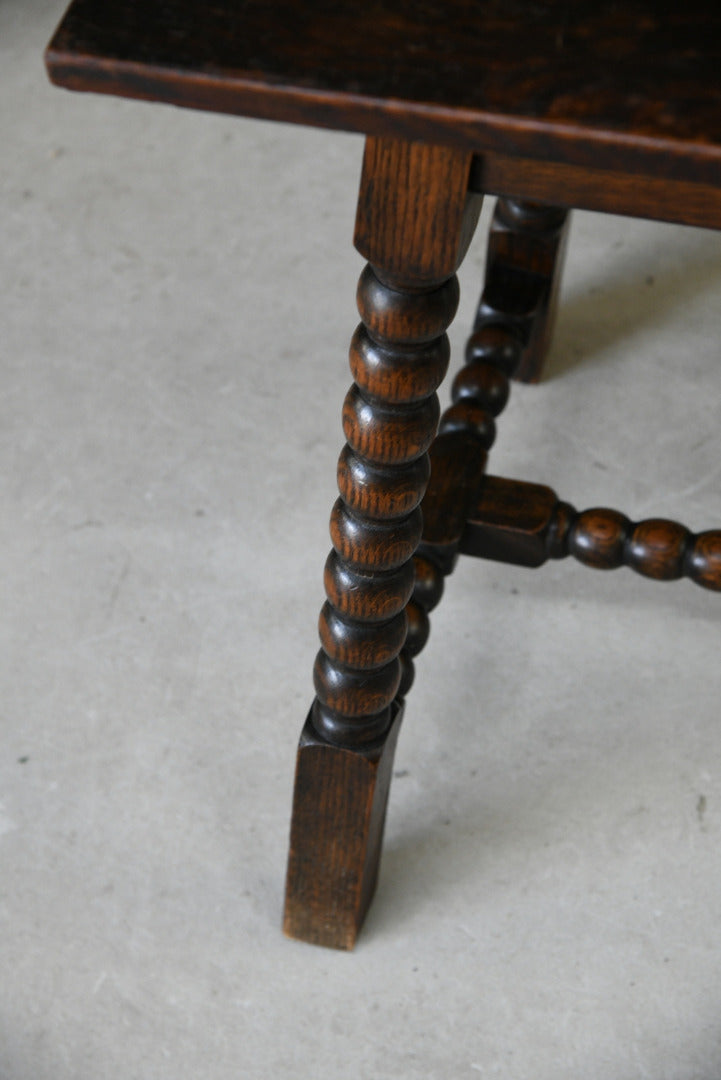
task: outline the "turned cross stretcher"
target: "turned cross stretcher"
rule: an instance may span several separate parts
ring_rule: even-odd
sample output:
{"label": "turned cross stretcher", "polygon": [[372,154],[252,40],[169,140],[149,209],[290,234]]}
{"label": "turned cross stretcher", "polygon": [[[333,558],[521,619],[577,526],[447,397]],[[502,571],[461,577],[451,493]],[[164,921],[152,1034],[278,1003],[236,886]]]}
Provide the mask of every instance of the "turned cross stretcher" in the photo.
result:
{"label": "turned cross stretcher", "polygon": [[[197,108],[358,132],[366,136],[354,244],[368,261],[357,290],[361,321],[349,349],[353,384],[342,409],[346,442],[338,466],[339,498],[333,509],[313,704],[299,745],[287,882],[285,928],[290,935],[334,947],[352,947],[375,887],[395,742],[416,656],[428,638],[429,616],[460,553],[534,566],[568,555],[598,569],[625,566],[659,581],[686,577],[705,588],[721,590],[721,529],[694,535],[677,522],[655,519],[634,523],[613,509],[576,511],[547,488],[485,475],[488,455],[513,377],[530,383],[539,377],[550,336],[571,207],[721,228],[721,7],[696,0],[672,7],[641,0],[620,4],[452,0],[296,3],[291,0],[74,0],[46,54],[50,76],[59,85]],[[456,274],[474,231],[483,194],[500,195],[491,232],[485,284],[463,367],[452,384],[452,405],[439,419],[438,389],[449,364],[447,330],[459,302]]]}

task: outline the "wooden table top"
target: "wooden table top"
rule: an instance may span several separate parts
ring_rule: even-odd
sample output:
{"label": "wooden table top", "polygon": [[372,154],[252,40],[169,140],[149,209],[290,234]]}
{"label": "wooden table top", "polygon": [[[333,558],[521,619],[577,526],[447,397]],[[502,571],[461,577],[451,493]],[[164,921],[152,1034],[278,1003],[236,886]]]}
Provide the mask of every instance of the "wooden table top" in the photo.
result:
{"label": "wooden table top", "polygon": [[312,125],[463,145],[476,150],[721,185],[721,3],[717,0],[687,0],[683,2],[552,0],[305,0],[75,0],[48,48],[47,61],[52,80],[66,87],[169,102],[184,106]]}

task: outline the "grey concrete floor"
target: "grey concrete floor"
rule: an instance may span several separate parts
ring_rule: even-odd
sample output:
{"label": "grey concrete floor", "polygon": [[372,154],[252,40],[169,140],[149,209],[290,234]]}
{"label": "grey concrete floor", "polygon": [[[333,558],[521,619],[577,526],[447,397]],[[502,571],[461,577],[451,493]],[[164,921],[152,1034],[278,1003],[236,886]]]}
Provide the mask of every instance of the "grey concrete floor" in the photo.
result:
{"label": "grey concrete floor", "polygon": [[[509,1080],[717,1080],[721,1074],[721,830],[719,597],[683,582],[661,587],[622,571],[604,576],[564,562],[533,572],[465,561],[449,581],[409,704],[398,754],[379,892],[356,952],[340,955],[285,940],[279,928],[295,744],[307,707],[335,468],[359,259],[350,245],[362,139],[65,93],[46,84],[40,55],[63,7],[49,0],[0,0],[0,552],[0,1077],[4,1080],[307,1078],[398,1080],[503,1076]],[[560,318],[546,381],[515,390],[491,462],[498,473],[547,482],[576,506],[612,505],[638,517],[663,514],[701,530],[721,523],[721,237],[711,233],[579,213],[575,216]],[[452,337],[459,357],[483,270],[483,227],[462,270],[463,303]]]}

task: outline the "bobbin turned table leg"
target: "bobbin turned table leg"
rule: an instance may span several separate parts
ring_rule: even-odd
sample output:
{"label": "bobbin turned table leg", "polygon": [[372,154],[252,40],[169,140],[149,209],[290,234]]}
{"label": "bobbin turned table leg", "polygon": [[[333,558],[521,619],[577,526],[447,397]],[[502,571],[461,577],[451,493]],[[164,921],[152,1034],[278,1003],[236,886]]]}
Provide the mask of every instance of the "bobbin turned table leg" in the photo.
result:
{"label": "bobbin turned table leg", "polygon": [[499,197],[495,208],[489,236],[484,286],[473,330],[499,322],[512,325],[523,346],[521,360],[513,377],[524,382],[535,382],[539,380],[550,343],[554,324],[570,219],[569,213],[563,209]]}
{"label": "bobbin turned table leg", "polygon": [[406,607],[414,585],[413,555],[423,530],[419,505],[429,477],[428,451],[440,416],[436,391],[448,367],[449,349],[445,331],[454,316],[458,300],[457,269],[471,239],[481,200],[467,189],[472,156],[465,151],[370,137],[366,143],[354,242],[368,262],[359,282],[358,303],[362,321],[351,344],[350,360],[354,382],[342,409],[346,444],[337,467],[340,495],[331,517],[332,550],[325,571],[326,602],[320,616],[321,649],[315,665],[316,696],[298,750],[285,909],[284,929],[290,936],[336,948],[352,948],[375,887],[394,752],[402,708],[400,655],[407,631]]}

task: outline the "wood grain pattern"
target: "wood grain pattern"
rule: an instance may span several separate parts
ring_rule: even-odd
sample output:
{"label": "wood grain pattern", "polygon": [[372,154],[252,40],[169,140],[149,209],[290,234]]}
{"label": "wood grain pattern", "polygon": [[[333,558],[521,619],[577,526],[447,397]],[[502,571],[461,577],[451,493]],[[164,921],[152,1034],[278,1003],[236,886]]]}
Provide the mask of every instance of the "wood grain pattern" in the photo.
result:
{"label": "wood grain pattern", "polygon": [[591,165],[583,166],[491,153],[475,157],[471,175],[471,186],[476,191],[565,207],[618,214],[693,226],[721,229],[721,175],[712,173],[705,182],[675,179],[662,173],[644,176],[642,184],[634,171],[624,171],[625,163],[621,156],[612,169]]}
{"label": "wood grain pattern", "polygon": [[541,567],[549,558],[562,558],[567,552],[566,544],[569,527],[575,513],[572,508],[563,517],[559,536],[558,522],[562,505],[555,492],[547,486],[510,480],[489,475],[484,478],[477,503],[471,512],[459,546],[462,553],[531,568]]}
{"label": "wood grain pattern", "polygon": [[523,344],[521,359],[514,372],[514,378],[524,382],[535,382],[540,378],[554,328],[558,297],[568,235],[569,219],[567,210],[499,197],[496,205],[489,235],[484,285],[474,324],[475,331],[499,322],[512,326]]}
{"label": "wood grain pattern", "polygon": [[318,0],[301,6],[293,0],[219,0],[211,4],[178,0],[75,0],[48,49],[47,62],[52,79],[68,87],[171,102],[179,105],[399,137],[554,162],[718,185],[721,162],[721,7],[704,0],[661,6],[651,0],[627,0],[626,4],[527,0],[365,0]]}
{"label": "wood grain pattern", "polygon": [[288,936],[330,948],[351,949],[373,896],[377,881],[394,755],[402,717],[402,710],[397,706],[385,741],[362,753],[331,746],[319,737],[310,719],[305,726],[298,748],[287,874],[284,931]]}
{"label": "wood grain pattern", "polygon": [[385,736],[401,676],[399,655],[405,636],[403,613],[414,585],[412,557],[421,535],[422,519],[418,508],[429,479],[428,451],[438,427],[439,407],[435,392],[446,371],[450,350],[445,332],[459,303],[456,272],[478,217],[480,198],[467,192],[471,155],[466,151],[369,138],[366,145],[356,221],[356,246],[369,261],[360,278],[357,297],[361,323],[351,342],[350,365],[356,378],[343,407],[343,426],[347,441],[338,462],[339,497],[331,516],[332,550],[325,569],[326,602],[320,616],[321,650],[315,664],[316,701],[311,714],[317,732],[330,743],[345,747],[364,747]]}
{"label": "wood grain pattern", "polygon": [[521,362],[522,342],[513,323],[508,320],[481,326],[471,337],[466,346],[466,363],[453,381],[452,405],[444,412],[439,425],[439,433],[430,450],[431,476],[422,504],[423,518],[423,537],[414,560],[415,583],[411,599],[406,609],[408,628],[405,644],[400,656],[401,668],[400,696],[405,697],[414,681],[414,659],[426,645],[430,632],[429,612],[436,606],[443,592],[443,581],[454,569],[469,516],[476,504],[483,484],[488,455],[496,434],[495,419],[506,406],[510,391],[509,380]]}
{"label": "wood grain pattern", "polygon": [[[383,280],[399,279],[408,288],[450,278],[462,262],[476,227],[483,198],[469,190],[472,156],[461,150],[392,138],[367,138],[365,148],[354,239],[355,248],[375,267],[382,268]],[[417,341],[422,329],[418,323],[419,313],[414,310],[413,335]],[[387,227],[391,213],[395,224],[393,230]],[[406,302],[414,302],[411,295]]]}
{"label": "wood grain pattern", "polygon": [[549,487],[494,477],[486,477],[460,544],[461,551],[481,557],[532,567],[540,566],[549,558],[562,558],[569,555],[592,569],[611,570],[625,566],[646,577],[658,581],[673,581],[684,577],[706,589],[721,591],[721,528],[696,534],[677,522],[659,518],[634,522],[618,511],[606,508],[594,508],[579,513],[569,504],[561,501]]}
{"label": "wood grain pattern", "polygon": [[[303,5],[291,0],[74,0],[45,55],[50,77],[61,86],[189,107],[366,133],[367,141],[356,226],[356,245],[368,261],[357,290],[361,322],[350,347],[353,382],[342,411],[346,442],[337,467],[339,498],[333,510],[315,679],[316,697],[299,744],[286,894],[285,930],[295,938],[350,949],[375,889],[394,751],[404,698],[413,680],[413,660],[428,640],[431,612],[459,550],[532,566],[567,555],[604,570],[624,565],[658,581],[685,576],[704,587],[721,591],[721,529],[696,535],[676,523],[656,518],[637,523],[610,509],[577,512],[548,489],[482,476],[513,375],[537,376],[550,328],[564,235],[558,207],[576,206],[721,228],[721,6],[702,0],[683,3],[502,0],[319,0]],[[455,273],[477,221],[478,190],[551,206],[542,210],[501,204],[479,316],[434,445],[430,487],[429,452],[440,412],[435,392],[448,365],[447,329],[459,300]]]}
{"label": "wood grain pattern", "polygon": [[408,665],[400,657],[410,623],[417,643],[423,633],[425,612],[406,609],[414,588],[413,555],[421,536],[422,518],[419,505],[429,479],[428,451],[436,432],[440,410],[436,392],[448,366],[449,348],[446,331],[458,304],[457,269],[478,216],[478,197],[467,193],[471,153],[370,138],[366,148],[356,224],[357,245],[370,261],[361,275],[357,296],[361,322],[351,342],[350,363],[355,380],[343,407],[343,426],[347,441],[337,465],[339,496],[331,516],[332,549],[325,570],[326,599],[319,621],[321,648],[314,667],[316,697],[298,752],[291,848],[286,889],[286,930],[291,936],[344,949],[353,944],[375,883],[389,781],[401,682]]}

